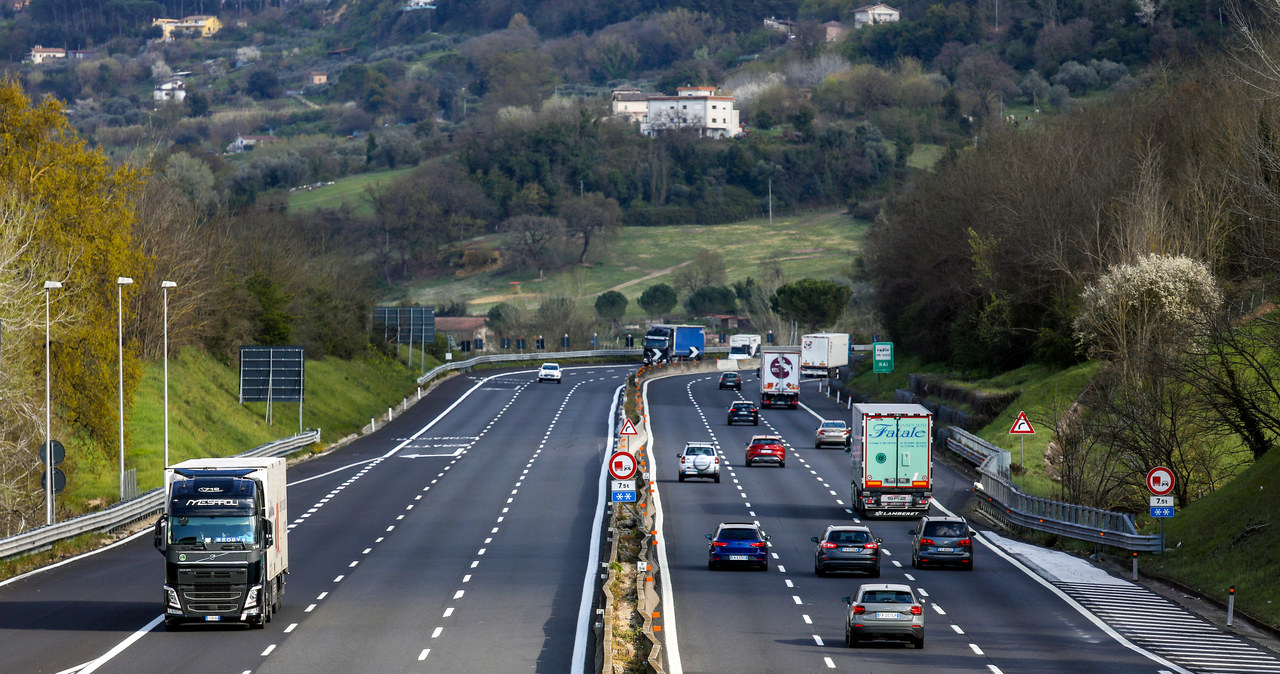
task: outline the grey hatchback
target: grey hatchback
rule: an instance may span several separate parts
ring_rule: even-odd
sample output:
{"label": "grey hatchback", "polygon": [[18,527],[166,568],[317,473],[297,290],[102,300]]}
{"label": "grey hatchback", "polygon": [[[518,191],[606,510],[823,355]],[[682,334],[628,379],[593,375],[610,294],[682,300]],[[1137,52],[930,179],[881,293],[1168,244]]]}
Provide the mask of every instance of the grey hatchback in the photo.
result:
{"label": "grey hatchback", "polygon": [[816,542],[814,568],[816,575],[823,576],[830,572],[841,571],[852,571],[863,572],[874,578],[880,577],[881,539],[874,537],[868,527],[851,525],[834,525],[828,526],[822,537],[812,537],[811,541]]}
{"label": "grey hatchback", "polygon": [[860,586],[855,596],[841,598],[847,606],[846,613],[845,640],[847,647],[853,647],[861,641],[874,638],[883,639],[907,640],[918,649],[924,648],[924,630],[923,599],[917,598],[909,586],[902,584],[865,584]]}
{"label": "grey hatchback", "polygon": [[927,516],[922,518],[916,528],[910,532],[913,537],[912,544],[912,567],[919,569],[927,565],[958,565],[971,571],[973,567],[973,551],[972,538],[977,532],[971,529],[962,517]]}

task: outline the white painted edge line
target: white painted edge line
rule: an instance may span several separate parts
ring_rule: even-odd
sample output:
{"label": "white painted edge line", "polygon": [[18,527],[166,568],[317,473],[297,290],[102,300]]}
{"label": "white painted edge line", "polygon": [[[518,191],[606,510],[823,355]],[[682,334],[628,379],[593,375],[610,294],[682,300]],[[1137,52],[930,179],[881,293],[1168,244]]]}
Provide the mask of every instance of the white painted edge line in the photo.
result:
{"label": "white painted edge line", "polygon": [[164,620],[164,614],[159,614],[153,620],[107,652],[84,667],[83,669],[79,670],[80,674],[88,674],[95,671],[101,666],[111,660],[117,655],[153,629]]}
{"label": "white painted edge line", "polygon": [[[668,666],[667,671],[671,674],[683,674],[679,651],[675,607],[665,541],[659,541],[658,550],[658,558],[659,568],[663,578],[661,600],[665,635],[663,639]],[[665,519],[662,507],[660,490],[655,489],[652,494],[654,510],[654,526],[660,537]],[[653,434],[646,418],[645,423],[649,442],[646,450],[651,460],[655,455]],[[651,484],[657,483],[659,462],[649,460]],[[647,394],[652,379],[646,379],[643,385],[641,395],[644,402],[644,409],[650,409]]]}
{"label": "white painted edge line", "polygon": [[154,534],[154,530],[149,527],[109,545],[45,566],[36,569],[0,582],[0,587],[28,578],[37,574],[57,568],[115,548],[128,543],[142,536]]}
{"label": "white painted edge line", "polygon": [[508,376],[513,373],[504,373],[490,376],[480,380],[458,398],[435,418],[408,438],[384,454],[381,458],[390,458],[422,435],[450,413],[470,395],[493,379]]}
{"label": "white painted edge line", "polygon": [[[1098,628],[1123,646],[1180,674],[1192,674],[1192,672],[1177,665],[1154,653],[1134,644],[1093,613],[1064,592],[981,535],[977,539],[982,545],[1043,586],[1087,619],[1094,623]],[[935,499],[931,499],[932,505],[949,516],[956,516]]]}
{"label": "white painted edge line", "polygon": [[324,477],[340,472],[377,460],[378,459],[365,459],[335,469],[330,471],[307,478],[305,478],[292,482],[288,482],[286,486],[293,486]]}
{"label": "white painted edge line", "polygon": [[[584,674],[586,649],[591,629],[591,609],[594,590],[596,568],[600,564],[599,553],[601,540],[601,526],[595,526],[592,530],[591,540],[581,596],[571,661],[571,674]],[[624,384],[615,389],[609,413],[608,431],[605,449],[601,456],[601,471],[597,482],[599,495],[593,521],[597,523],[603,522],[606,504],[605,496],[607,492],[603,487],[608,469],[607,457],[612,455],[617,407],[620,394],[624,391]]]}

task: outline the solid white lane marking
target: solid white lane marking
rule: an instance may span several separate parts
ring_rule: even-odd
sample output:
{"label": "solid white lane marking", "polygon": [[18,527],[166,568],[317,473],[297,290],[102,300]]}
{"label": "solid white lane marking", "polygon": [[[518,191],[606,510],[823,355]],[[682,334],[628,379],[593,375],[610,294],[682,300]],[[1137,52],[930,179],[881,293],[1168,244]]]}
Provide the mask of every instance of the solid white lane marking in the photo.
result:
{"label": "solid white lane marking", "polygon": [[162,613],[104,654],[88,664],[84,668],[79,670],[79,674],[89,674],[108,662],[164,621],[164,617]]}

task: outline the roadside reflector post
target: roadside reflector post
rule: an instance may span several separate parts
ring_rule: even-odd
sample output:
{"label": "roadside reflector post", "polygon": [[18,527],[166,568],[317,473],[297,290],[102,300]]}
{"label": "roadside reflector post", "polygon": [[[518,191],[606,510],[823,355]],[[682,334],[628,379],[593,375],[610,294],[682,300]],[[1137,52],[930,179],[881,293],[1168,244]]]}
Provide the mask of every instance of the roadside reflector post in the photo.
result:
{"label": "roadside reflector post", "polygon": [[1231,626],[1233,621],[1234,600],[1235,590],[1234,585],[1229,588],[1228,606],[1227,611],[1227,618],[1226,622],[1227,626]]}
{"label": "roadside reflector post", "polygon": [[1132,554],[1132,579],[1136,581],[1138,578],[1138,554],[1135,550]]}

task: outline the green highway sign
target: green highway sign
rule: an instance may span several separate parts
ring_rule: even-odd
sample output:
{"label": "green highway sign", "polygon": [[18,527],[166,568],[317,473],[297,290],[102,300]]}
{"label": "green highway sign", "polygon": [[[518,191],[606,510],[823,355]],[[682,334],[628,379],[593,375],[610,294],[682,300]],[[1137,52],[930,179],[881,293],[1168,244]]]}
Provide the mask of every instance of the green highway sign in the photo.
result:
{"label": "green highway sign", "polygon": [[873,371],[878,374],[889,373],[893,372],[893,342],[875,342],[873,345]]}

